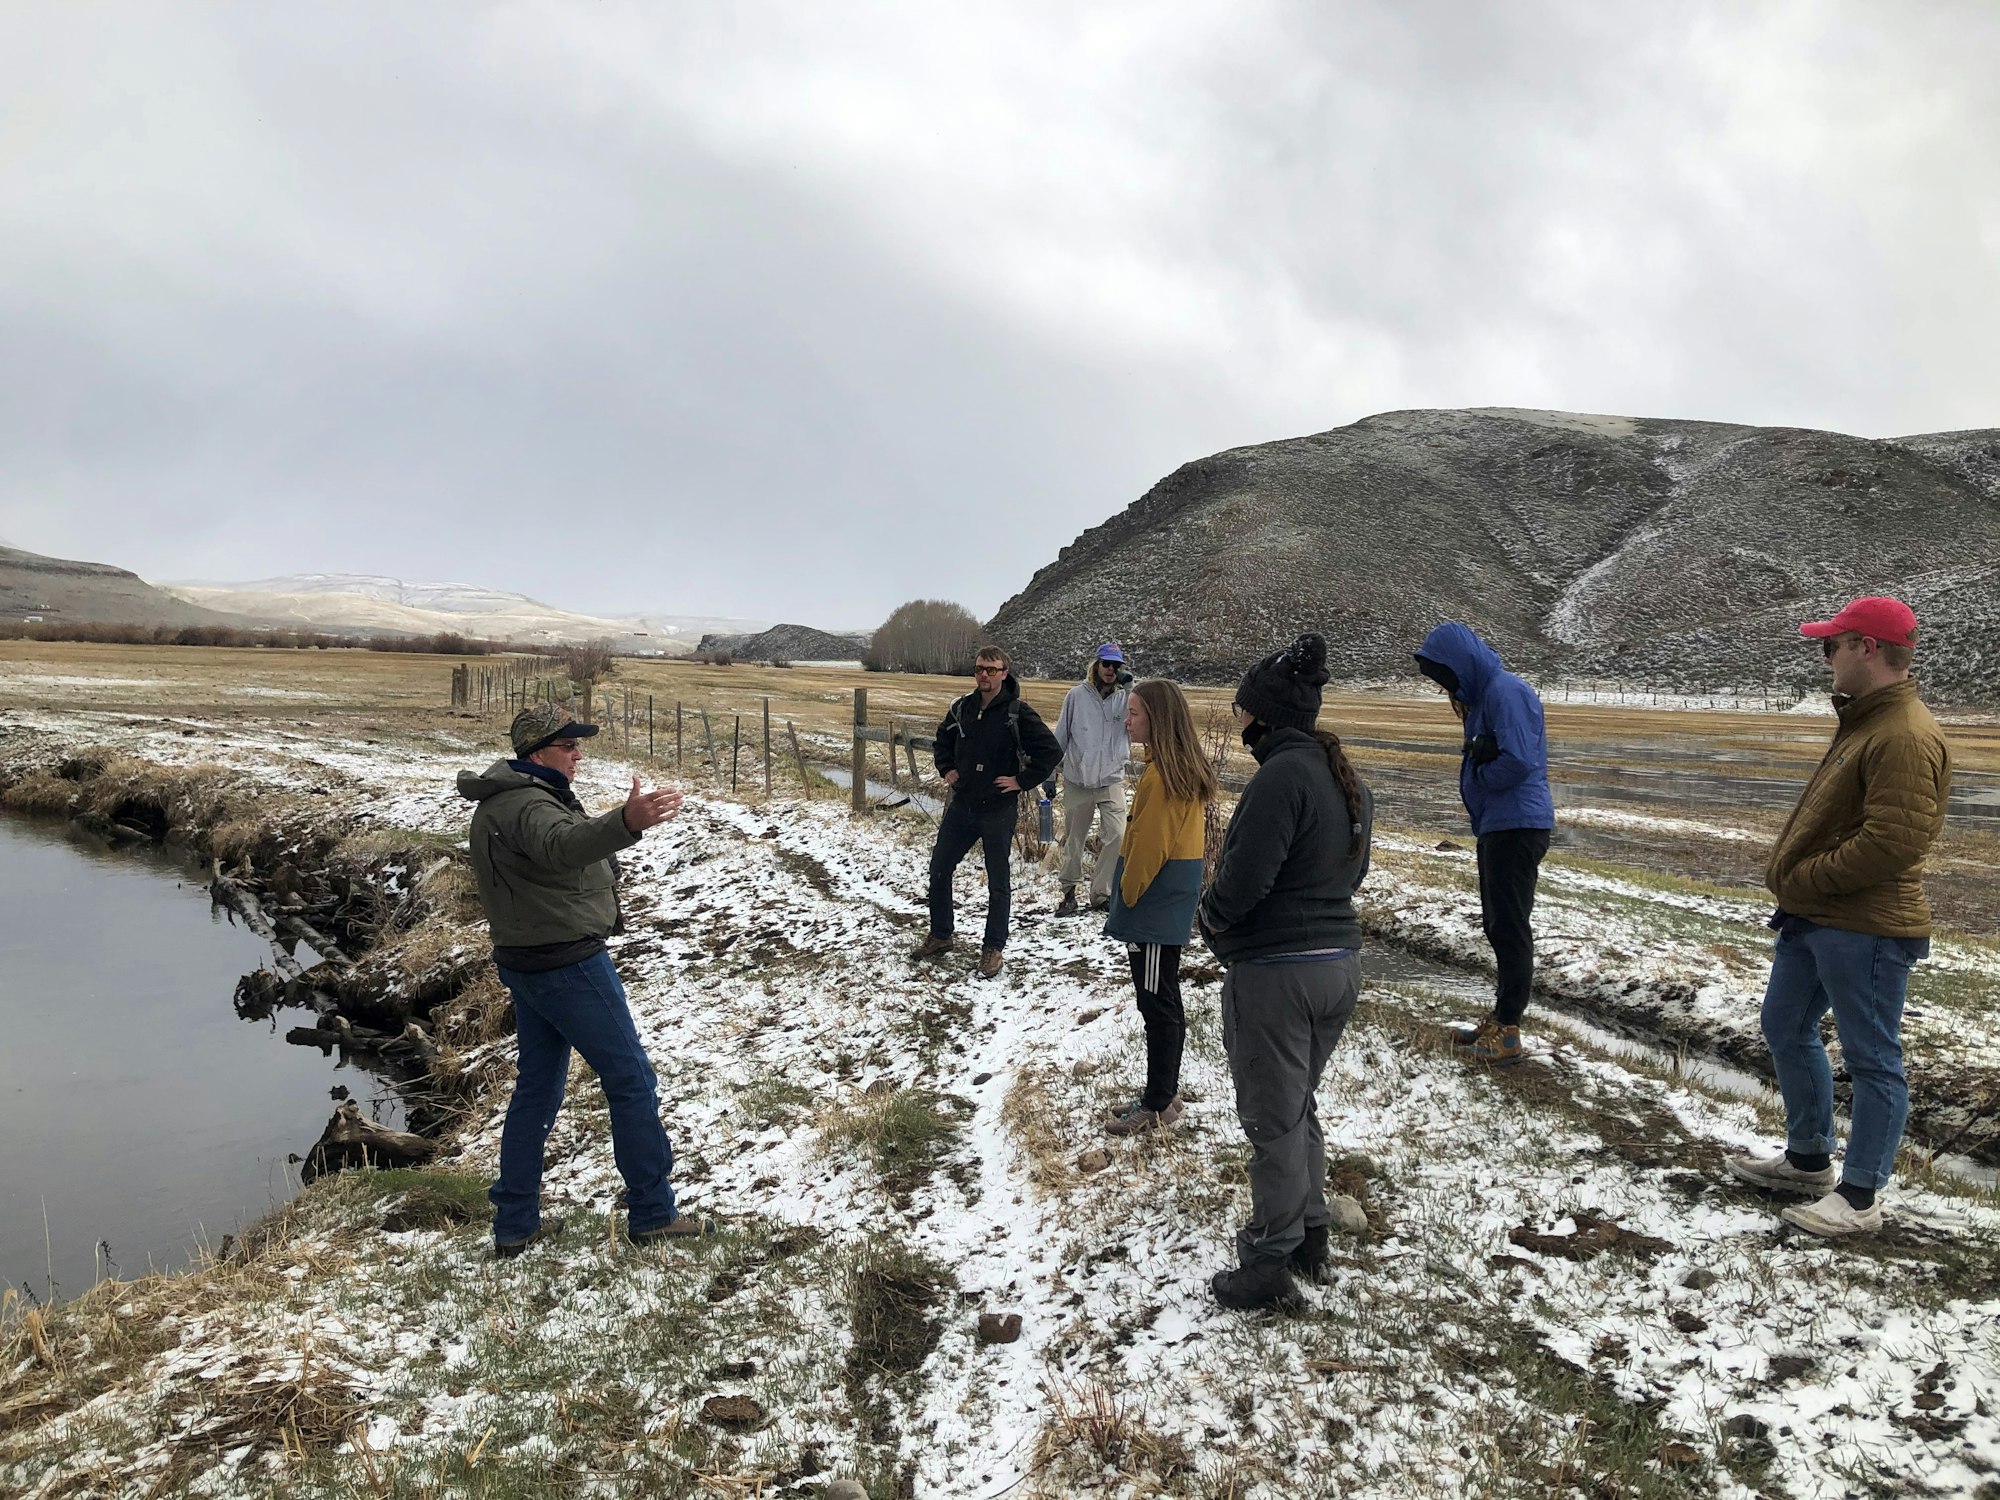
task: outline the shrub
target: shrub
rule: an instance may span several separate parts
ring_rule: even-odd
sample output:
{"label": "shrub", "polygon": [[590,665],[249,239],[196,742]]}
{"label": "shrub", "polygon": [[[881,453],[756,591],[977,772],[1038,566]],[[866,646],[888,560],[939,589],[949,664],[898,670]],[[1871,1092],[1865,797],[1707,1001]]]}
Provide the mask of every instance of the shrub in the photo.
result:
{"label": "shrub", "polygon": [[983,637],[981,622],[961,605],[944,600],[915,600],[898,607],[875,633],[862,659],[866,671],[895,671],[949,675],[968,675]]}

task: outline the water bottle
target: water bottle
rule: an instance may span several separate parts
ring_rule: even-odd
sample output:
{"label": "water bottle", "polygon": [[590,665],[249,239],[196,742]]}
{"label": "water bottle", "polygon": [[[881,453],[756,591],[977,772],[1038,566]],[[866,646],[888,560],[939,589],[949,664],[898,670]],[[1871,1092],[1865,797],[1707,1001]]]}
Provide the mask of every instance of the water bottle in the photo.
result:
{"label": "water bottle", "polygon": [[1046,844],[1054,842],[1053,806],[1052,793],[1054,784],[1049,782],[1042,785],[1038,806],[1038,837],[1042,843]]}

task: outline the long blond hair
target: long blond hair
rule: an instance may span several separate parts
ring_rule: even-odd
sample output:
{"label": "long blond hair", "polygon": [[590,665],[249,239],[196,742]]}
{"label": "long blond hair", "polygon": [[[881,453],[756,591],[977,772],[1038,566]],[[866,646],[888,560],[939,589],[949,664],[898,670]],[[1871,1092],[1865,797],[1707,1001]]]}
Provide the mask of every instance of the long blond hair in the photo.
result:
{"label": "long blond hair", "polygon": [[1145,706],[1149,724],[1147,746],[1151,764],[1159,774],[1169,796],[1176,800],[1209,803],[1217,796],[1219,785],[1214,767],[1202,747],[1186,697],[1176,683],[1162,678],[1138,682],[1131,690]]}

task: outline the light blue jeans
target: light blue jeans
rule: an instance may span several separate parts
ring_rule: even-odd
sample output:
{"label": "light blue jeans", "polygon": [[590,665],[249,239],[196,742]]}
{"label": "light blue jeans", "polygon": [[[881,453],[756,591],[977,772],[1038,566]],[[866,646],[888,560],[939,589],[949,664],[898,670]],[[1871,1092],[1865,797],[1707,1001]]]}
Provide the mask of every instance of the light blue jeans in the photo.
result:
{"label": "light blue jeans", "polygon": [[1841,1179],[1847,1185],[1877,1191],[1889,1184],[1906,1119],[1908,1098],[1899,1032],[1910,970],[1929,950],[1929,939],[1886,937],[1815,925],[1792,917],[1777,943],[1760,1019],[1787,1113],[1787,1148],[1801,1154],[1830,1154],[1835,1150],[1832,1071],[1820,1033],[1821,1018],[1831,1008],[1852,1088],[1850,1133]]}

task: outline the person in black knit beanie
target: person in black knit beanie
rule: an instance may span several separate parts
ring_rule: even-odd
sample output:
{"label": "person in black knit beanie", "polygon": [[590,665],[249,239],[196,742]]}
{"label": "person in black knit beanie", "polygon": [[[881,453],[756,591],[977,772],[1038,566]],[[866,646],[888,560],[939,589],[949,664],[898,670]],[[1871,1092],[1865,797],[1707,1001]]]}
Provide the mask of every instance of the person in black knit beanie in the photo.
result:
{"label": "person in black knit beanie", "polygon": [[1335,735],[1316,729],[1326,674],[1324,638],[1310,633],[1253,664],[1239,685],[1234,706],[1242,737],[1259,764],[1231,818],[1214,878],[1198,907],[1202,934],[1225,969],[1220,1012],[1239,1118],[1250,1144],[1251,1221],[1237,1234],[1238,1267],[1215,1274],[1210,1289],[1223,1305],[1247,1310],[1297,1298],[1294,1270],[1317,1276],[1329,1259],[1329,1214],[1324,1195],[1325,1155],[1314,1095],[1323,1069],[1353,1010],[1359,989],[1361,932],[1352,896],[1368,870],[1372,801]]}

